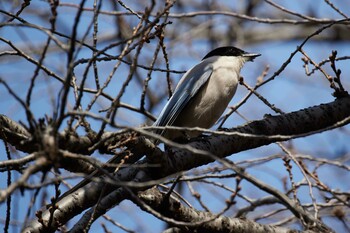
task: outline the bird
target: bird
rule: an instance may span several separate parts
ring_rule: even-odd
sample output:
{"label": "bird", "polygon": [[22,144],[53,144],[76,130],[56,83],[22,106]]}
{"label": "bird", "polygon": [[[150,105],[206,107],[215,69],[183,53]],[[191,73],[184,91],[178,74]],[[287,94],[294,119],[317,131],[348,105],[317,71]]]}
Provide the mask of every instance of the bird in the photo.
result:
{"label": "bird", "polygon": [[[246,52],[238,48],[232,46],[218,47],[206,54],[200,63],[194,66],[186,72],[180,80],[173,94],[166,104],[153,126],[160,127],[170,126],[185,127],[198,127],[207,129],[214,125],[225,110],[235,93],[238,85],[241,69],[246,61],[252,61],[261,54]],[[201,133],[195,132],[188,132],[186,136],[181,132],[177,130],[165,129],[159,129],[154,132],[164,137],[181,141],[185,138],[192,138],[197,136]],[[75,192],[90,183],[92,178],[99,175],[99,170],[95,170],[79,183],[75,186],[59,197],[58,201]],[[117,163],[120,158],[114,156],[106,163]]]}
{"label": "bird", "polygon": [[[201,62],[194,66],[185,73],[178,83],[173,94],[166,104],[153,126],[158,127],[172,126],[189,128],[198,127],[208,129],[213,126],[224,112],[235,93],[239,82],[240,72],[245,62],[252,61],[262,54],[254,53],[248,53],[236,47],[230,46],[226,46],[216,48],[205,55]],[[201,132],[195,131],[183,131],[166,128],[154,130],[156,134],[163,136],[168,139],[181,141],[184,139],[188,139],[199,136]]]}

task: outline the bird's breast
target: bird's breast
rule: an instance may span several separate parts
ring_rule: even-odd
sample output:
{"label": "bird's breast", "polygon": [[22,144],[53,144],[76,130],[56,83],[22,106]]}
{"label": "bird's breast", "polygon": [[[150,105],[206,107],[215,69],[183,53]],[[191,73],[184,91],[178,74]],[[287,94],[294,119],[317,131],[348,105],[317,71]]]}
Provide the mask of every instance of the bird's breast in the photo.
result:
{"label": "bird's breast", "polygon": [[225,110],[227,106],[232,98],[236,90],[238,82],[238,74],[229,68],[221,68],[213,69],[213,73],[207,82],[198,92],[193,98],[187,107],[183,111],[179,116],[174,125],[186,127],[194,127],[209,128],[214,125],[219,118]]}

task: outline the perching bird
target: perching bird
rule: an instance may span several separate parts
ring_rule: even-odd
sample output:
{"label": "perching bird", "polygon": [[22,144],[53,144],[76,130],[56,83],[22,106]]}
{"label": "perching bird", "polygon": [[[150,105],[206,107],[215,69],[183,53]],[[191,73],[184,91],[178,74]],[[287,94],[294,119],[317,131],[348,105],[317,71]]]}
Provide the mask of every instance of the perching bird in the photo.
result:
{"label": "perching bird", "polygon": [[[179,82],[173,94],[161,112],[153,126],[199,127],[207,129],[213,126],[225,110],[236,91],[240,75],[240,71],[246,61],[252,61],[261,54],[248,53],[235,47],[229,46],[217,48],[208,53],[199,64],[196,65],[186,72]],[[175,139],[187,137],[195,137],[200,133],[192,131],[185,134],[178,130],[172,129],[158,130],[155,132],[169,139]]]}
{"label": "perching bird", "polygon": [[[261,54],[247,53],[240,49],[230,46],[226,47],[220,47],[211,51],[204,57],[200,63],[196,65],[186,72],[179,82],[173,94],[161,112],[153,126],[169,126],[210,128],[217,121],[224,111],[235,93],[238,83],[241,69],[246,61],[252,61]],[[59,199],[60,200],[81,188],[90,182],[91,178],[98,175],[97,169],[85,179],[68,191],[62,195]],[[156,133],[164,136],[170,139],[184,138],[184,134],[179,131],[167,129],[168,130],[157,130]],[[185,136],[193,137],[198,136],[198,133],[192,132]],[[108,163],[115,163],[119,159],[115,157],[109,160]]]}

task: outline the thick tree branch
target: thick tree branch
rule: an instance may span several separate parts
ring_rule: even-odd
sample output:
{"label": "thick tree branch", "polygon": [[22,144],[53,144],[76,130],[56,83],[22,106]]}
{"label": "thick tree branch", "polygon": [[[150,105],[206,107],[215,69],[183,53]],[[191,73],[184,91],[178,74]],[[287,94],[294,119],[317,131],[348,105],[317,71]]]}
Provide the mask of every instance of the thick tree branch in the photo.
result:
{"label": "thick tree branch", "polygon": [[324,104],[281,115],[273,116],[266,116],[265,119],[249,122],[245,125],[230,129],[226,135],[216,135],[200,139],[180,148],[174,148],[169,152],[169,157],[162,157],[168,161],[162,163],[163,166],[160,168],[164,173],[169,174],[193,168],[214,161],[214,158],[210,156],[196,156],[193,149],[208,152],[208,155],[213,154],[219,158],[221,158],[243,151],[272,143],[310,135],[345,125],[350,122],[350,97],[345,97],[326,104]]}
{"label": "thick tree branch", "polygon": [[[179,148],[174,148],[168,151],[168,156],[152,156],[153,149],[147,148],[141,149],[142,145],[137,151],[148,155],[149,156],[137,165],[144,165],[143,168],[135,167],[125,168],[119,171],[115,175],[115,189],[124,185],[146,189],[160,181],[149,182],[151,176],[153,180],[163,178],[170,175],[204,165],[215,160],[215,158],[221,158],[246,150],[269,144],[270,143],[305,136],[316,132],[320,132],[347,124],[350,119],[350,97],[345,97],[329,103],[278,116],[268,116],[262,120],[250,122],[245,125],[230,130],[222,135],[216,135],[209,137],[203,138],[185,145],[176,144]],[[68,196],[57,204],[60,211],[53,212],[56,220],[62,224],[67,221],[66,216],[74,216],[98,202],[99,196],[95,194],[100,192],[102,187],[105,187],[104,196],[113,190],[111,186],[100,183],[92,183],[86,187],[78,190],[72,196]],[[35,220],[30,224],[27,232],[39,232],[42,225]],[[63,222],[56,213],[59,213],[66,218]],[[130,182],[124,183],[120,181],[131,181],[136,179],[140,182]],[[47,211],[42,215],[48,217]],[[161,166],[154,167],[155,163]],[[73,207],[79,204],[79,208]],[[115,203],[111,203],[111,208],[114,204]]]}
{"label": "thick tree branch", "polygon": [[[172,197],[168,198],[155,187],[143,192],[139,192],[138,197],[146,204],[163,216],[159,218],[163,220],[169,217],[177,221],[187,222],[193,226],[179,226],[175,224],[175,226],[181,229],[179,232],[217,232],[215,233],[228,232],[253,233],[288,233],[294,231],[286,228],[265,225],[243,218],[231,218],[224,216],[215,216],[213,213],[200,211],[183,205],[180,201]],[[308,231],[300,231],[306,233],[312,233],[317,231],[306,230]],[[141,205],[140,208],[144,209],[145,205]],[[195,224],[200,223],[202,224]]]}

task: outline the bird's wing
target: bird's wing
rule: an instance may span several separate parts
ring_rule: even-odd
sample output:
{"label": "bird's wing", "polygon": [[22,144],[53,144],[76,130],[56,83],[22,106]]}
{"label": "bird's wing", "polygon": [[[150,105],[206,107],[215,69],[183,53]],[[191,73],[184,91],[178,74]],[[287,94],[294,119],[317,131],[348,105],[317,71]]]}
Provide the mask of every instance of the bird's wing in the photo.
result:
{"label": "bird's wing", "polygon": [[[212,67],[204,64],[202,64],[193,68],[182,77],[173,95],[169,100],[163,109],[159,116],[157,120],[152,126],[171,126],[177,118],[183,109],[189,102],[190,100],[207,81],[210,77],[212,73]],[[200,77],[196,78],[195,76],[199,73],[204,73]],[[164,132],[162,131],[156,133],[162,134]]]}

